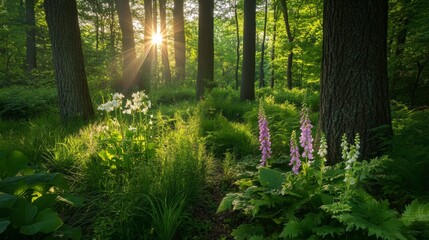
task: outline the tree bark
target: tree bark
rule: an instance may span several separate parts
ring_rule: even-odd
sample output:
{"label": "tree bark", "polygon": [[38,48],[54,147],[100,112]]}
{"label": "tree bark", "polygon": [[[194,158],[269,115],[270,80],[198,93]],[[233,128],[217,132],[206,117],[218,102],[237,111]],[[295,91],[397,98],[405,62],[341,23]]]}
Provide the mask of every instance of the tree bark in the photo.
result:
{"label": "tree bark", "polygon": [[153,25],[153,15],[152,0],[144,0],[145,19],[144,38],[144,49],[142,69],[142,84],[140,87],[145,91],[149,92],[151,88],[151,79],[153,75],[154,58],[155,50],[154,46],[152,42],[152,37],[154,33]]}
{"label": "tree bark", "polygon": [[235,81],[236,85],[235,87],[237,91],[239,87],[239,74],[240,54],[240,39],[239,26],[237,8],[237,0],[235,0],[234,3],[234,12],[236,31],[236,42],[237,40],[236,49],[236,58],[235,77]]}
{"label": "tree bark", "polygon": [[77,8],[75,0],[45,0],[44,7],[49,30],[49,34],[51,41],[52,51],[59,102],[61,120],[67,120],[75,118],[89,119],[94,113],[91,101],[85,72],[80,33]]}
{"label": "tree bark", "polygon": [[184,0],[174,0],[173,16],[174,28],[173,26],[174,34],[174,38],[175,60],[175,78],[180,81],[185,79],[186,75],[185,70],[186,57],[185,52],[185,43],[184,20],[184,15],[183,8]]}
{"label": "tree bark", "polygon": [[265,86],[265,75],[264,68],[265,50],[266,33],[267,25],[268,6],[268,2],[269,1],[265,0],[264,18],[264,22],[263,37],[261,45],[261,52],[260,71],[259,87],[262,88]]}
{"label": "tree bark", "polygon": [[346,0],[342,1],[330,0],[324,0],[323,33],[323,51],[322,70],[319,126],[326,136],[328,144],[328,159],[331,164],[341,160],[341,150],[340,143],[342,135],[346,134],[350,143],[356,133],[361,135],[361,157],[367,159],[381,154],[385,146],[385,140],[392,136],[391,119],[388,92],[387,65],[387,19],[388,5],[387,0]]}
{"label": "tree bark", "polygon": [[255,50],[256,28],[256,0],[245,0],[244,3],[244,20],[243,51],[242,78],[241,91],[240,96],[241,100],[254,100],[255,98]]}
{"label": "tree bark", "polygon": [[214,55],[214,19],[213,15],[214,5],[214,0],[199,0],[199,12],[198,35],[198,68],[196,90],[196,95],[198,100],[202,99],[204,95],[204,88],[210,89],[213,87]]}
{"label": "tree bark", "polygon": [[273,33],[273,37],[271,53],[271,75],[270,84],[270,88],[274,88],[275,78],[275,70],[274,66],[275,56],[275,48],[277,32],[277,23],[278,15],[277,8],[277,4],[274,4],[274,18]]}
{"label": "tree bark", "polygon": [[166,0],[159,0],[160,16],[161,30],[161,34],[163,38],[162,41],[161,46],[161,50],[163,69],[163,78],[164,78],[166,82],[170,83],[171,81],[171,73],[169,59],[168,53],[167,36],[167,31],[166,10]]}
{"label": "tree bark", "polygon": [[36,31],[35,10],[34,11],[35,4],[35,0],[27,0],[25,1],[26,11],[26,22],[27,26],[26,35],[26,68],[27,72],[31,72],[33,70],[37,67],[36,62]]}
{"label": "tree bark", "polygon": [[288,9],[286,0],[280,0],[280,3],[283,14],[286,30],[288,40],[289,48],[288,60],[287,71],[287,85],[288,89],[292,89],[293,86],[292,81],[292,76],[293,56],[294,56],[293,52],[293,48],[292,46],[294,39],[291,32],[289,17]]}
{"label": "tree bark", "polygon": [[115,5],[117,10],[119,21],[120,26],[122,34],[122,58],[123,62],[122,73],[122,78],[118,84],[117,89],[124,93],[128,93],[131,89],[131,88],[137,84],[138,69],[138,65],[136,56],[134,34],[131,12],[129,2],[129,0],[115,0]]}

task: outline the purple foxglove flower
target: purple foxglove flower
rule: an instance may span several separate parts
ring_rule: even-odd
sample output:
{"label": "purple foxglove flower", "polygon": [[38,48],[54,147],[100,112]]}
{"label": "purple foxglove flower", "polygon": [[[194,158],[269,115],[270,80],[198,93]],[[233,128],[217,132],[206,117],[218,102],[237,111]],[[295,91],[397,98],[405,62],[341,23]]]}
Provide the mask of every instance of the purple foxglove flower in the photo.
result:
{"label": "purple foxglove flower", "polygon": [[314,158],[313,155],[313,150],[314,152],[313,145],[313,138],[311,134],[312,125],[308,115],[308,111],[309,111],[307,107],[304,107],[301,112],[301,118],[300,122],[301,124],[300,130],[301,128],[300,144],[304,150],[302,154],[302,157],[312,160]]}
{"label": "purple foxglove flower", "polygon": [[292,169],[295,175],[299,173],[299,169],[301,165],[300,156],[298,146],[296,142],[296,133],[297,132],[293,131],[291,136],[290,145],[290,153],[291,159],[289,165],[289,166],[293,166]]}
{"label": "purple foxglove flower", "polygon": [[271,149],[270,132],[268,126],[268,122],[266,118],[262,107],[261,106],[259,112],[258,116],[259,136],[260,148],[262,155],[260,163],[261,166],[266,166],[267,162],[267,161],[271,156]]}

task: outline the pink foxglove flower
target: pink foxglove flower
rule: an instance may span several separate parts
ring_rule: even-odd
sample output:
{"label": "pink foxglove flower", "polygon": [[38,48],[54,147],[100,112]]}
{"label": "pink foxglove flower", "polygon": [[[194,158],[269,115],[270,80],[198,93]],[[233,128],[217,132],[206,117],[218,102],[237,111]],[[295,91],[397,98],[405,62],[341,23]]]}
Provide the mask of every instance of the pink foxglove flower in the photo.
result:
{"label": "pink foxglove flower", "polygon": [[308,108],[304,106],[301,112],[301,121],[300,119],[301,126],[300,130],[301,128],[300,144],[301,146],[304,150],[302,154],[302,157],[309,159],[307,160],[311,160],[314,158],[313,155],[313,150],[314,152],[313,145],[313,138],[311,134],[312,125],[308,115],[309,110]]}
{"label": "pink foxglove flower", "polygon": [[268,122],[265,115],[262,107],[260,107],[258,116],[259,136],[260,148],[262,155],[260,163],[261,166],[266,166],[267,162],[267,161],[271,156],[271,149],[270,132],[268,126]]}
{"label": "pink foxglove flower", "polygon": [[297,132],[293,131],[291,136],[290,145],[290,153],[291,159],[289,165],[289,166],[293,166],[292,169],[293,173],[298,175],[301,164],[299,151],[298,146],[296,142],[296,133]]}

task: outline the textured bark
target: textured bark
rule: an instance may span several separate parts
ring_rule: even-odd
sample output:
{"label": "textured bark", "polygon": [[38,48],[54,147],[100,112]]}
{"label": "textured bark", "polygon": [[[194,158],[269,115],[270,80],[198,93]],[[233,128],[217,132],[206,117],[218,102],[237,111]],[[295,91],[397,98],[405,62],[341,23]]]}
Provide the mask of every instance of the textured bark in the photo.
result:
{"label": "textured bark", "polygon": [[129,92],[132,87],[137,84],[138,69],[138,65],[136,56],[134,34],[131,12],[129,2],[129,0],[115,0],[115,4],[118,15],[119,21],[120,26],[122,34],[122,59],[123,63],[122,72],[122,78],[119,83],[117,87],[120,91],[125,93]]}
{"label": "textured bark", "polygon": [[153,75],[154,58],[155,50],[154,46],[152,43],[152,35],[154,34],[153,23],[153,15],[152,0],[144,0],[145,19],[144,38],[144,51],[143,58],[144,56],[142,67],[142,83],[141,88],[146,91],[149,92],[151,88],[151,79]]}
{"label": "textured bark", "polygon": [[37,67],[36,62],[36,29],[35,12],[34,8],[35,4],[35,0],[27,0],[25,1],[26,11],[26,22],[27,26],[26,37],[26,66],[27,72],[30,72]]}
{"label": "textured bark", "polygon": [[196,90],[196,95],[198,100],[202,99],[204,95],[205,88],[210,89],[213,87],[214,55],[214,20],[213,16],[214,4],[214,0],[199,0],[199,11],[198,34],[198,68]]}
{"label": "textured bark", "polygon": [[256,28],[256,0],[245,0],[244,3],[244,25],[243,48],[243,53],[242,76],[241,92],[240,96],[241,100],[255,100],[255,88],[254,84],[255,80],[255,50]]}
{"label": "textured bark", "polygon": [[261,48],[261,52],[260,71],[259,87],[261,88],[265,86],[265,74],[264,69],[265,51],[266,34],[267,24],[268,6],[268,2],[269,1],[265,0],[264,20],[263,39],[262,38]]}
{"label": "textured bark", "polygon": [[283,14],[286,30],[289,46],[288,62],[287,69],[287,85],[288,89],[292,89],[293,86],[292,81],[292,76],[293,56],[293,50],[291,46],[294,40],[294,38],[292,35],[290,25],[288,9],[286,0],[280,0],[280,3]]}
{"label": "textured bark", "polygon": [[176,80],[184,80],[186,76],[185,69],[186,58],[185,51],[185,43],[184,20],[184,14],[183,9],[184,5],[183,4],[184,0],[174,0],[173,17],[174,26],[173,29],[174,33],[175,65],[175,76]]}
{"label": "textured bark", "polygon": [[350,142],[355,134],[359,133],[361,137],[361,157],[367,159],[375,156],[383,152],[383,141],[390,137],[392,133],[388,90],[386,46],[387,40],[387,0],[346,0],[342,1],[330,0],[324,0],[323,33],[323,52],[320,109],[320,121],[319,126],[326,135],[328,146],[328,159],[332,164],[341,160],[340,146],[341,136],[346,133]]}
{"label": "textured bark", "polygon": [[163,37],[161,45],[162,65],[163,65],[162,70],[163,68],[163,77],[166,82],[171,82],[171,73],[169,61],[168,48],[166,36],[167,36],[167,31],[166,10],[166,0],[159,0],[160,15],[161,33],[162,37]]}
{"label": "textured bark", "polygon": [[58,93],[60,111],[61,119],[66,120],[76,118],[88,119],[94,114],[89,93],[85,71],[82,50],[80,31],[78,21],[78,16],[76,2],[75,0],[45,0],[44,7],[49,30],[49,34],[51,41],[53,60]]}

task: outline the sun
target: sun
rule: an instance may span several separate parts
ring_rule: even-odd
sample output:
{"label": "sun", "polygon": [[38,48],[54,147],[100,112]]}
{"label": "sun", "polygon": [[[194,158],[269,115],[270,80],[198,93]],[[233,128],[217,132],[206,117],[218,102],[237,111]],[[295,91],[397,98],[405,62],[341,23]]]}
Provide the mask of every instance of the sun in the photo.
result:
{"label": "sun", "polygon": [[153,44],[157,44],[157,45],[162,43],[163,38],[161,34],[160,33],[156,33],[152,35],[152,42]]}

